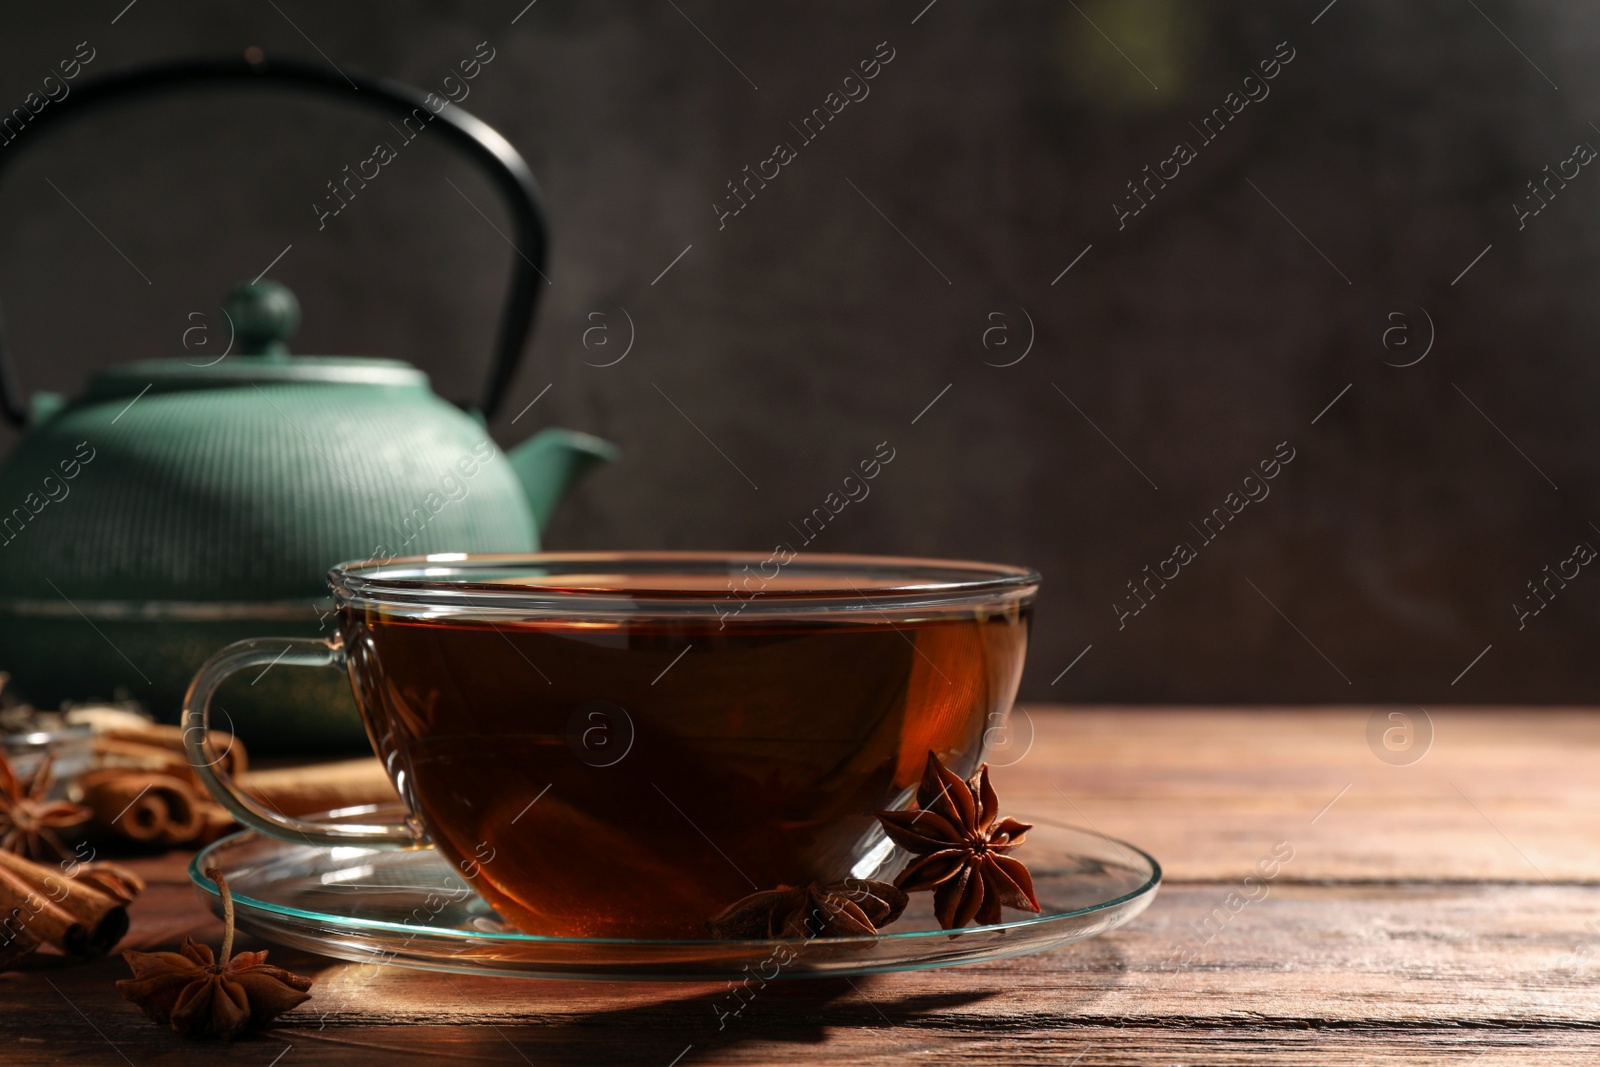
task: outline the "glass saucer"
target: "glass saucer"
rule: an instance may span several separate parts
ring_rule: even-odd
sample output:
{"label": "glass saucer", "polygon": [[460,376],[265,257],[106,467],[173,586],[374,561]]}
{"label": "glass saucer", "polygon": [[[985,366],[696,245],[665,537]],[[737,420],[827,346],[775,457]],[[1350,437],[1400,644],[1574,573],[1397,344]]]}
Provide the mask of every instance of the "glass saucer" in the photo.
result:
{"label": "glass saucer", "polygon": [[[1030,954],[1092,938],[1120,926],[1144,910],[1156,895],[1161,875],[1159,864],[1139,848],[1091,832],[1038,818],[1018,854],[1031,869],[1042,913],[1006,912],[1014,921],[953,931],[940,930],[932,915],[931,894],[915,894],[904,916],[887,932],[874,936],[790,940],[645,940],[540,936],[521,933],[505,923],[434,850],[380,850],[351,847],[322,848],[270,839],[248,831],[219,840],[196,855],[189,872],[203,900],[219,916],[222,909],[217,886],[201,872],[215,866],[225,874],[234,900],[237,926],[266,940],[345,960],[469,974],[502,974],[542,978],[691,981],[748,978],[849,976],[937,967]],[[329,813],[318,821],[396,821],[401,813],[389,806],[366,806]]]}

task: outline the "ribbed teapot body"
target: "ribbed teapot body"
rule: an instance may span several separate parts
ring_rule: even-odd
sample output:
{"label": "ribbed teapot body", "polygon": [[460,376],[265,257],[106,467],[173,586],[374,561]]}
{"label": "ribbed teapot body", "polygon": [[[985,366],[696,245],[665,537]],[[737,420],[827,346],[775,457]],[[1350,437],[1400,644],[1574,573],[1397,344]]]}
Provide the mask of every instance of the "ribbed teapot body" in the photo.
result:
{"label": "ribbed teapot body", "polygon": [[325,572],[341,560],[452,552],[524,552],[538,549],[536,521],[515,471],[478,421],[434,395],[419,371],[390,361],[295,358],[281,375],[249,366],[209,388],[197,374],[149,374],[149,387],[135,392],[139,365],[126,365],[30,430],[0,469],[0,670],[9,671],[21,692],[39,702],[125,695],[143,700],[166,717],[174,715],[189,676],[226,630],[251,627],[255,635],[327,632]]}

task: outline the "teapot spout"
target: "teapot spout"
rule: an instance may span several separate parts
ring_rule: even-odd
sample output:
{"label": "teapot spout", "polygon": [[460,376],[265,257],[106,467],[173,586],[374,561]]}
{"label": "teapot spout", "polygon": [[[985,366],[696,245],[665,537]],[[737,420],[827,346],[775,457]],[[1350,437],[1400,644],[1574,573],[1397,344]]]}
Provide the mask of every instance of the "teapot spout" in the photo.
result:
{"label": "teapot spout", "polygon": [[617,446],[589,434],[557,428],[546,428],[510,450],[507,455],[520,480],[541,534],[561,499],[586,475],[601,464],[614,461],[619,453]]}

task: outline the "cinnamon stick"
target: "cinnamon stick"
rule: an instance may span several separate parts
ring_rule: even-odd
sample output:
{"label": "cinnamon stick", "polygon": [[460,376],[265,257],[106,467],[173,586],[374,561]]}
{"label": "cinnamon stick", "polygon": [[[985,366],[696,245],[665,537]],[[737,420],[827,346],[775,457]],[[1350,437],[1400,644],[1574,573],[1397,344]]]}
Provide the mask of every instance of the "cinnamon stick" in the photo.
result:
{"label": "cinnamon stick", "polygon": [[101,956],[118,942],[128,930],[127,910],[113,897],[88,884],[66,877],[61,871],[0,850],[0,913],[13,914],[18,927],[5,933],[12,935],[24,933],[71,956]]}
{"label": "cinnamon stick", "polygon": [[[148,723],[136,725],[120,723],[95,734],[91,742],[98,767],[125,767],[163,772],[183,777],[192,776],[184,740],[185,731],[176,726]],[[212,756],[220,771],[230,775],[242,774],[249,764],[244,744],[228,733],[212,730],[208,735]]]}
{"label": "cinnamon stick", "polygon": [[398,801],[398,796],[379,760],[371,756],[279,769],[251,771],[239,782],[245,792],[285,815],[302,816],[353,806]]}
{"label": "cinnamon stick", "polygon": [[118,864],[107,862],[99,862],[79,866],[69,877],[104,893],[124,905],[129,904],[145,887],[145,881],[132,871]]}
{"label": "cinnamon stick", "polygon": [[92,811],[96,822],[136,842],[172,845],[190,842],[198,836],[205,824],[205,817],[193,788],[185,781],[171,775],[111,769],[88,772],[77,781],[85,803]]}
{"label": "cinnamon stick", "polygon": [[202,825],[193,843],[197,846],[209,845],[228,833],[238,828],[238,824],[232,815],[220,806],[211,802],[201,802]]}
{"label": "cinnamon stick", "polygon": [[175,776],[186,776],[192,773],[186,755],[182,752],[159,746],[112,737],[96,736],[91,741],[94,768],[100,769],[133,770],[168,774]]}

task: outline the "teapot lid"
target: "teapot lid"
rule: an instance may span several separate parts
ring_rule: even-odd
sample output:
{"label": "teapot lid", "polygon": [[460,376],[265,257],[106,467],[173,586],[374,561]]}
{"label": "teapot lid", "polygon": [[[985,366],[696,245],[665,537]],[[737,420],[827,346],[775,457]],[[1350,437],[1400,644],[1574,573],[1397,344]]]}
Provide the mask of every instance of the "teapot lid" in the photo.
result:
{"label": "teapot lid", "polygon": [[91,378],[82,400],[93,401],[155,393],[273,384],[332,384],[428,388],[427,374],[400,360],[363,357],[290,356],[287,342],[299,325],[299,304],[291,291],[279,282],[258,280],[236,286],[221,305],[231,333],[223,354],[207,361],[168,359],[141,361],[105,368]]}
{"label": "teapot lid", "polygon": [[280,363],[259,359],[225,360],[209,367],[177,359],[138,361],[105,369],[92,376],[81,399],[88,402],[136,396],[145,392],[160,393],[254,385],[283,384],[328,384],[428,388],[428,375],[404,361],[369,357],[329,357],[297,356]]}

